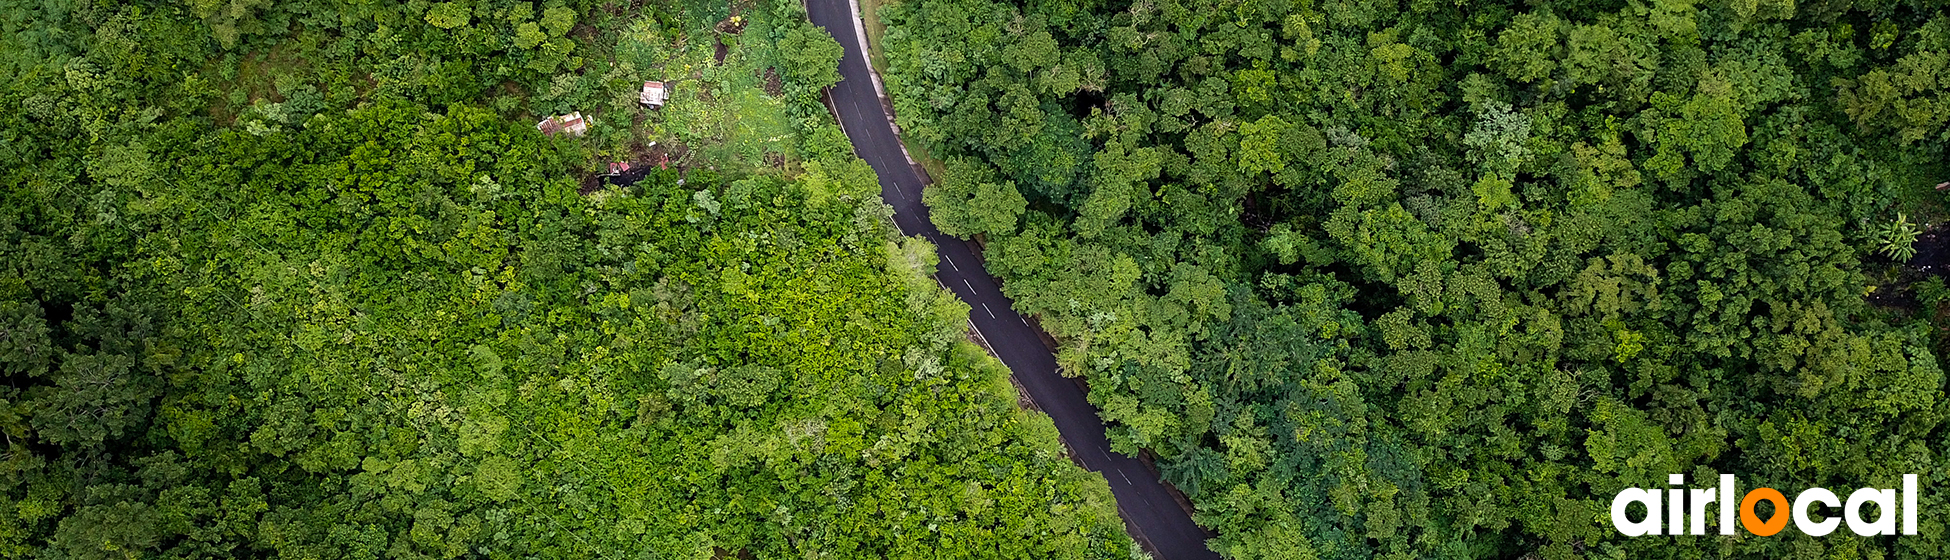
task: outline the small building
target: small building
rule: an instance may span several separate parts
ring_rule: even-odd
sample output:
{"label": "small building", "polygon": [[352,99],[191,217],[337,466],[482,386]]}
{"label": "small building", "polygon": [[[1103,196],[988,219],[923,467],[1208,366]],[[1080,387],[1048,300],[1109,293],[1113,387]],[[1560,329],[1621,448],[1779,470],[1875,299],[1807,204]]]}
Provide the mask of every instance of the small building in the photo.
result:
{"label": "small building", "polygon": [[644,105],[653,109],[657,109],[664,105],[668,98],[668,94],[665,84],[660,81],[645,81],[640,96],[640,102]]}
{"label": "small building", "polygon": [[566,132],[575,137],[582,137],[587,131],[587,122],[578,111],[570,114],[552,116],[543,120],[537,124],[536,128],[546,135],[553,135],[559,132]]}

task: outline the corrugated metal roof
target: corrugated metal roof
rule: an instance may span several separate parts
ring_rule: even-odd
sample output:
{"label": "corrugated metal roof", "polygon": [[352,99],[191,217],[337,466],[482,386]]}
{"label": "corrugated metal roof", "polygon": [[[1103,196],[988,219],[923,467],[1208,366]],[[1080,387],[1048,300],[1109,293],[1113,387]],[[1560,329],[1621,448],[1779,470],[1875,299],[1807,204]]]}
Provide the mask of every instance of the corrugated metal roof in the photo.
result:
{"label": "corrugated metal roof", "polygon": [[552,116],[537,123],[536,128],[545,134],[550,135],[565,131],[574,136],[580,137],[587,131],[587,122],[579,112],[574,112],[569,114]]}

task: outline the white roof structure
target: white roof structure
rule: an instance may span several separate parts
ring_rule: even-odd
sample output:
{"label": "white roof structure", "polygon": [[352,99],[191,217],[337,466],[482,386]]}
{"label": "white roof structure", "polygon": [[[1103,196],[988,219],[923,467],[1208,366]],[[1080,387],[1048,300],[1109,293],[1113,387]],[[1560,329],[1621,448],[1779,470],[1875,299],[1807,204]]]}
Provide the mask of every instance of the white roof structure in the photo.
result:
{"label": "white roof structure", "polygon": [[665,104],[668,98],[666,87],[664,83],[660,81],[645,81],[640,96],[641,103],[652,108],[658,108]]}
{"label": "white roof structure", "polygon": [[574,137],[582,137],[587,131],[587,122],[578,111],[565,115],[552,116],[543,120],[535,127],[546,135],[553,135],[559,132],[567,132]]}

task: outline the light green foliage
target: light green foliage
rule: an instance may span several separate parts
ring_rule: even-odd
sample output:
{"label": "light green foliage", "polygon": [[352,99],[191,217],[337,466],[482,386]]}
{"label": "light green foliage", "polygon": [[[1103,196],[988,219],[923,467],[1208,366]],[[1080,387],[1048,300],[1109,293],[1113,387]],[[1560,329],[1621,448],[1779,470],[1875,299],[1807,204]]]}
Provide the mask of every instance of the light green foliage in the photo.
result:
{"label": "light green foliage", "polygon": [[210,34],[219,40],[224,48],[231,48],[237,45],[245,35],[266,32],[264,23],[261,18],[260,10],[275,5],[269,0],[185,0],[195,15],[203,19],[208,26]]}
{"label": "light green foliage", "polygon": [[1527,83],[1550,77],[1557,66],[1563,44],[1561,35],[1562,21],[1549,11],[1532,11],[1516,15],[1496,36],[1497,48],[1494,55],[1497,68],[1510,79]]}
{"label": "light green foliage", "polygon": [[515,46],[522,49],[532,49],[548,40],[548,35],[541,32],[539,24],[534,22],[524,22],[517,25],[515,31]]}
{"label": "light green foliage", "polygon": [[553,6],[545,9],[539,24],[551,37],[562,37],[568,34],[575,22],[575,12],[565,6]]}
{"label": "light green foliage", "polygon": [[968,236],[979,234],[1004,235],[1014,233],[1027,204],[1013,182],[997,182],[992,171],[981,163],[964,159],[959,159],[950,163],[949,172],[923,190],[923,199],[931,209],[930,217],[940,230],[951,235]]}
{"label": "light green foliage", "polygon": [[[1938,557],[1950,549],[1940,533],[1886,540],[1624,539],[1605,524],[1610,497],[1624,487],[1663,487],[1665,473],[1731,473],[1774,488],[1887,486],[1902,472],[1942,479],[1945,449],[1942,296],[1917,311],[1871,307],[1861,296],[1893,274],[1861,262],[1874,251],[1906,260],[1918,225],[1939,221],[1946,115],[1943,97],[1950,15],[1925,4],[1664,0],[1637,2],[1225,2],[1178,0],[1056,7],[984,0],[911,0],[883,8],[889,89],[903,130],[950,164],[929,203],[944,233],[987,236],[987,263],[1012,298],[1063,343],[1057,359],[1066,374],[1086,377],[1119,452],[1153,451],[1167,479],[1186,492],[1229,558]],[[1101,90],[1036,89],[1049,52],[1090,54],[1105,67]],[[975,185],[1017,184],[1026,209],[998,208],[1012,229],[982,231]],[[1050,174],[1020,153],[1033,150],[1087,164],[1079,174]],[[1059,142],[1040,139],[1068,118],[1079,124]],[[1924,489],[1924,504],[1943,504],[1943,494]],[[964,183],[960,169],[993,173]]]}
{"label": "light green foliage", "polygon": [[1531,138],[1532,120],[1529,116],[1512,111],[1508,105],[1495,101],[1488,101],[1469,132],[1463,139],[1463,144],[1472,149],[1472,155],[1487,169],[1497,173],[1512,173],[1531,158],[1532,152],[1526,144]]}
{"label": "light green foliage", "polygon": [[101,156],[93,161],[90,172],[112,187],[127,189],[140,187],[153,178],[155,165],[146,147],[140,143],[132,143],[125,145],[104,147]]}
{"label": "light green foliage", "polygon": [[474,474],[474,481],[483,495],[493,500],[503,502],[520,497],[522,484],[520,467],[510,458],[497,455],[482,460]]}
{"label": "light green foliage", "polygon": [[[1108,493],[1020,421],[999,365],[960,338],[967,308],[922,276],[926,247],[886,254],[882,221],[849,219],[871,204],[872,173],[828,175],[826,188],[762,176],[729,182],[698,170],[680,187],[673,171],[588,199],[558,174],[566,156],[530,130],[474,108],[432,114],[414,105],[390,104],[312,120],[308,129],[259,137],[232,130],[211,133],[212,150],[155,154],[163,182],[206,187],[147,189],[153,207],[112,227],[136,236],[119,273],[127,295],[74,299],[84,317],[53,324],[59,337],[82,345],[38,361],[47,327],[33,310],[12,299],[5,320],[24,334],[8,352],[45,379],[16,394],[31,417],[5,425],[14,438],[47,446],[41,461],[13,465],[3,494],[11,503],[43,494],[63,504],[53,518],[8,516],[29,526],[14,539],[49,539],[74,556],[187,553],[208,542],[269,554],[317,554],[338,548],[347,529],[422,554],[452,556],[460,551],[594,557],[678,552],[705,533],[721,548],[771,556],[823,551],[895,556],[947,549],[984,550],[984,558],[1119,557],[1129,546]],[[12,211],[54,211],[64,204],[26,191]],[[252,177],[242,196],[225,196],[220,177]],[[235,523],[225,534],[184,538],[216,523]],[[44,286],[46,273],[14,271],[30,287]],[[110,227],[82,221],[68,227],[78,235]],[[109,462],[64,461],[86,452]]]}
{"label": "light green foliage", "polygon": [[1895,221],[1879,226],[1874,236],[1879,252],[1900,261],[1908,261],[1916,254],[1914,244],[1920,232],[1920,228],[1910,222],[1906,214],[1899,213]]}
{"label": "light green foliage", "polygon": [[1277,174],[1285,169],[1286,165],[1280,145],[1286,138],[1291,125],[1276,115],[1268,115],[1255,122],[1240,123],[1240,134],[1239,166],[1242,171],[1253,173],[1261,172]]}
{"label": "light green foliage", "polygon": [[1921,51],[1904,57],[1888,68],[1876,68],[1852,80],[1838,80],[1836,84],[1840,99],[1849,117],[1862,126],[1894,130],[1903,142],[1913,142],[1932,136],[1940,136],[1946,121],[1950,121],[1950,100],[1944,96],[1946,78],[1950,78],[1950,54],[1937,51]]}
{"label": "light green foliage", "polygon": [[451,30],[469,24],[471,17],[468,7],[458,2],[444,2],[435,4],[427,10],[425,20],[429,24],[442,29]]}
{"label": "light green foliage", "polygon": [[[591,5],[485,1],[442,4],[194,4],[197,14],[110,2],[76,10],[41,4],[0,17],[1,104],[0,179],[0,414],[0,558],[600,558],[829,557],[1126,558],[1132,549],[1104,480],[1066,459],[1045,416],[1016,409],[1007,369],[964,340],[967,307],[931,281],[932,247],[890,233],[876,178],[811,96],[771,90],[763,69],[784,68],[772,32],[804,22],[795,5],[745,7],[745,39],[720,66],[708,42],[680,39],[715,22],[685,6],[648,6],[625,19]],[[580,193],[576,171],[699,123],[688,154],[635,184]],[[595,123],[585,139],[541,136],[529,112],[581,111]],[[651,76],[675,83],[667,113],[637,113],[636,88]]]}
{"label": "light green foliage", "polygon": [[816,91],[839,83],[838,63],[843,53],[842,48],[832,36],[823,29],[808,23],[790,26],[778,43],[786,75],[794,81],[796,86]]}
{"label": "light green foliage", "polygon": [[1028,74],[1040,68],[1045,68],[1055,64],[1058,54],[1058,46],[1053,37],[1046,31],[1035,31],[1028,34],[1020,40],[1004,48],[1002,56],[1016,71]]}

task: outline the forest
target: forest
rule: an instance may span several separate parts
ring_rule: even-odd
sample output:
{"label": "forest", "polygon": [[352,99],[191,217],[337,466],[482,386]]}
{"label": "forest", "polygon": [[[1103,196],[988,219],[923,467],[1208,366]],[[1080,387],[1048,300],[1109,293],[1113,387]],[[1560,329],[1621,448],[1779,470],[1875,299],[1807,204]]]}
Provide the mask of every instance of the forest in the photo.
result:
{"label": "forest", "polygon": [[[1446,2],[1424,0],[892,0],[867,15],[886,28],[876,46],[901,130],[935,177],[925,196],[941,231],[978,240],[1007,294],[1061,341],[1063,373],[1084,379],[1119,451],[1155,453],[1164,477],[1188,495],[1216,550],[1231,559],[1508,558],[1945,558],[1950,552],[1941,512],[1950,502],[1950,408],[1943,369],[1950,296],[1917,240],[1949,216],[1934,185],[1950,180],[1950,14],[1939,3],[1908,0],[1565,0]],[[1612,496],[1626,487],[1664,488],[1670,472],[1709,487],[1718,473],[1737,473],[1746,488],[1894,488],[1906,472],[1923,479],[1919,536],[1623,537],[1607,521]]]}
{"label": "forest", "polygon": [[[876,179],[817,100],[837,78],[838,45],[793,2],[638,2],[459,0],[451,2],[0,0],[0,287],[0,558],[1132,558],[1134,550],[1104,479],[1070,462],[1047,415],[1021,409],[1007,369],[965,338],[967,306],[932,282],[933,247],[894,229]],[[589,119],[587,135],[543,135],[533,122],[573,110]],[[638,106],[641,82],[666,81],[674,93],[660,110]],[[620,186],[597,175],[614,161],[636,161],[640,180]]]}

